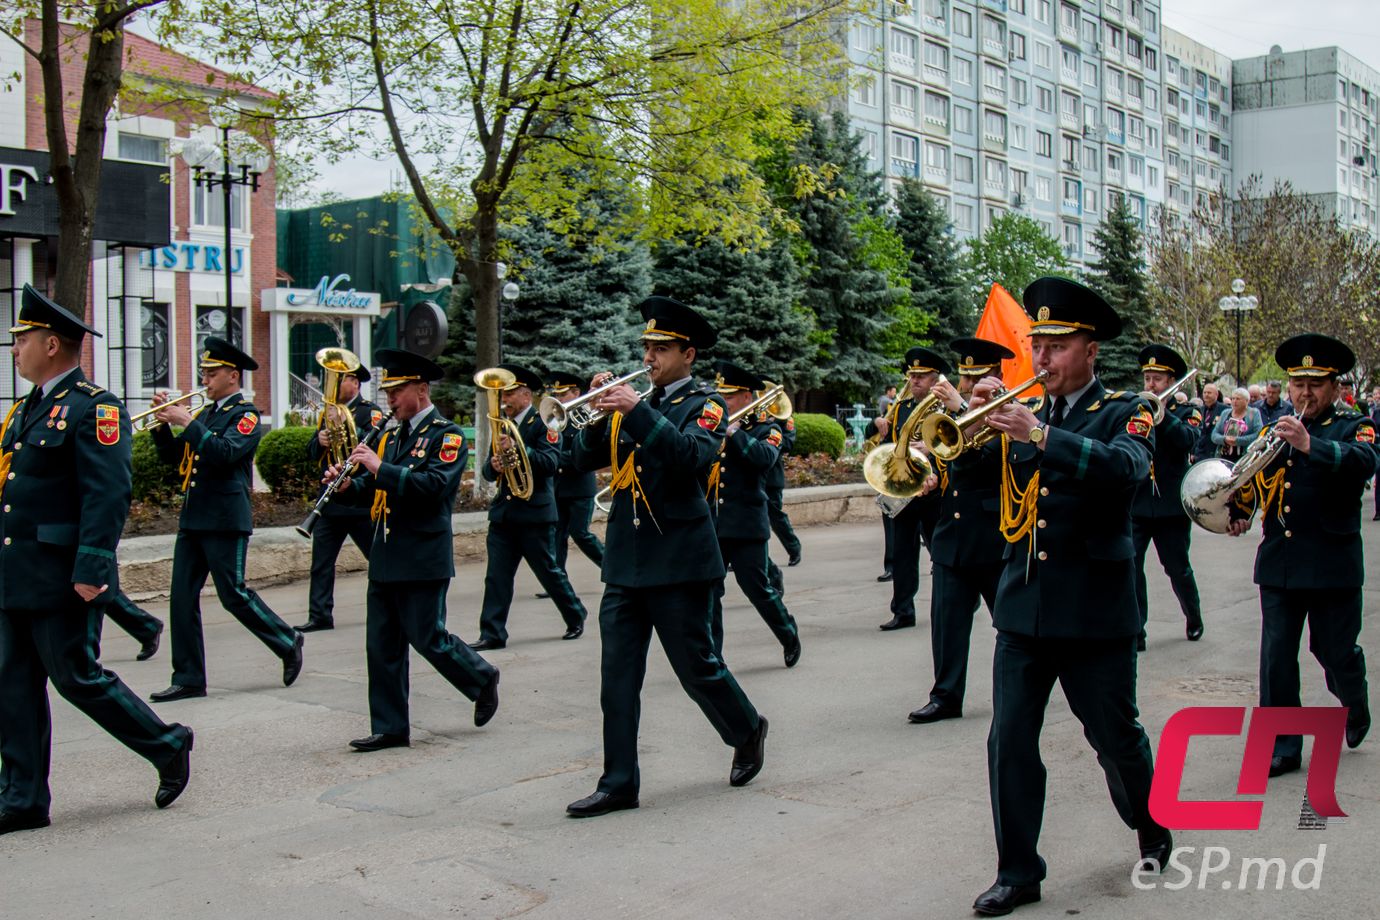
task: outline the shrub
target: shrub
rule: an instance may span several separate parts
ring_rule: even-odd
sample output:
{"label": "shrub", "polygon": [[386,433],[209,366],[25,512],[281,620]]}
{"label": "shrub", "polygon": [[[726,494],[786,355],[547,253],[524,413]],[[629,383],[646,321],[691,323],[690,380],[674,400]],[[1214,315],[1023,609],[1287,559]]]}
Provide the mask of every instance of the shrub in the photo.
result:
{"label": "shrub", "polygon": [[806,456],[816,453],[825,453],[835,460],[843,453],[846,437],[844,428],[833,418],[823,414],[799,413],[793,416],[796,428],[796,440],[791,453],[800,456]]}
{"label": "shrub", "polygon": [[160,460],[151,432],[136,431],[132,441],[132,498],[136,501],[158,504],[169,504],[175,501],[181,488],[181,478],[176,464],[165,464]]}
{"label": "shrub", "polygon": [[279,500],[308,499],[316,494],[320,481],[320,465],[307,456],[308,443],[317,436],[314,427],[292,426],[274,429],[266,433],[259,444],[256,456],[256,462],[260,475]]}

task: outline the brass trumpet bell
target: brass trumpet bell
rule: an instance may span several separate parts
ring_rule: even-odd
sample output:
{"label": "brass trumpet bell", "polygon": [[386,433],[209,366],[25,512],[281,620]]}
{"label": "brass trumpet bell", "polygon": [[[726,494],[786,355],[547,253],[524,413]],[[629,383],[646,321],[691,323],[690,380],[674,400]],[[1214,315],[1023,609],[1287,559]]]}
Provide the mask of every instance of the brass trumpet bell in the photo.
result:
{"label": "brass trumpet bell", "polygon": [[362,362],[352,351],[336,346],[328,346],[317,350],[315,360],[324,371],[323,386],[324,405],[317,426],[326,433],[331,444],[326,448],[330,465],[343,465],[358,442],[358,433],[353,416],[340,401],[340,389],[344,376],[358,372]]}

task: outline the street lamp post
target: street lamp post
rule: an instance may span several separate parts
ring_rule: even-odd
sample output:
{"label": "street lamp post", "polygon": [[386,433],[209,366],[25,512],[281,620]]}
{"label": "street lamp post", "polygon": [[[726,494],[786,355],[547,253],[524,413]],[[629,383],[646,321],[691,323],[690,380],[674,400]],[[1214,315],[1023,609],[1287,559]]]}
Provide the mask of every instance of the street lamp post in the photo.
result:
{"label": "street lamp post", "polygon": [[[502,299],[511,303],[516,301],[520,294],[520,286],[514,281],[507,281],[500,289]],[[500,361],[503,355],[503,305],[500,303],[498,310],[498,346]],[[498,261],[495,265],[495,273],[498,281],[503,282],[507,275],[508,268],[506,264]]]}
{"label": "street lamp post", "polygon": [[1219,298],[1219,308],[1225,313],[1235,313],[1235,345],[1236,353],[1235,376],[1237,386],[1242,386],[1242,350],[1241,333],[1242,313],[1258,308],[1259,302],[1257,296],[1241,296],[1246,287],[1243,279],[1237,278],[1231,282],[1232,295]]}

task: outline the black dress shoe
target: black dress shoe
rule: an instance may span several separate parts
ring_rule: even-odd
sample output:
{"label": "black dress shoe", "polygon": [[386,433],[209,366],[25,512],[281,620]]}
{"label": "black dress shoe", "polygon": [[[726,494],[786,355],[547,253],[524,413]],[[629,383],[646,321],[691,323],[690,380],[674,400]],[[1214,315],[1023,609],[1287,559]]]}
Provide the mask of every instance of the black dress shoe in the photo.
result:
{"label": "black dress shoe", "polygon": [[1301,767],[1301,756],[1288,756],[1274,755],[1271,760],[1268,775],[1272,778],[1298,771]]}
{"label": "black dress shoe", "polygon": [[283,683],[285,687],[290,687],[299,676],[303,666],[303,657],[304,637],[300,631],[294,630],[294,645],[288,656],[283,659]]}
{"label": "black dress shoe", "polygon": [[477,651],[482,651],[502,649],[506,647],[506,642],[494,639],[490,639],[484,638],[468,644],[471,649]]}
{"label": "black dress shoe", "polygon": [[891,569],[886,569],[881,575],[877,576],[876,581],[879,582],[887,582],[893,580],[893,573]]}
{"label": "black dress shoe", "polygon": [[1358,706],[1354,706],[1349,709],[1346,727],[1346,741],[1348,748],[1354,749],[1360,745],[1366,736],[1371,725],[1371,720],[1367,701],[1363,700]]}
{"label": "black dress shoe", "polygon": [[923,707],[910,713],[908,717],[909,722],[915,724],[926,724],[949,719],[962,718],[961,708],[945,706],[935,701],[930,701]]}
{"label": "black dress shoe", "polygon": [[173,758],[171,762],[159,771],[159,785],[155,795],[155,803],[158,809],[168,808],[182,793],[188,784],[190,776],[190,754],[193,748],[194,738],[192,730],[186,727],[185,743],[182,748]]}
{"label": "black dress shoe", "polygon": [[334,626],[332,619],[309,619],[307,622],[301,625],[294,627],[299,633],[305,633],[317,631],[333,630]]}
{"label": "black dress shoe", "polygon": [[916,626],[916,620],[914,616],[907,617],[897,616],[893,616],[891,620],[879,626],[880,630],[889,631]]}
{"label": "black dress shoe", "polygon": [[798,565],[802,559],[800,550],[796,550],[795,552],[790,554],[788,560],[788,566],[792,567]]}
{"label": "black dress shoe", "polygon": [[1000,916],[1009,914],[1017,908],[1025,904],[1037,902],[1041,899],[1039,884],[1012,886],[996,883],[976,899],[973,905],[973,910],[980,915],[989,916]]}
{"label": "black dress shoe", "polygon": [[1173,850],[1173,839],[1169,829],[1157,828],[1151,830],[1137,831],[1141,861],[1137,870],[1162,873]]}
{"label": "black dress shoe", "polygon": [[584,626],[582,623],[568,628],[562,637],[563,640],[574,640],[580,638],[584,631]]}
{"label": "black dress shoe", "polygon": [[764,762],[765,744],[768,728],[768,720],[759,714],[759,725],[747,741],[735,749],[730,776],[730,785],[736,787],[745,786],[760,772]]}
{"label": "black dress shoe", "polygon": [[1139,652],[1143,652],[1147,650],[1147,643],[1145,635],[1138,635],[1136,641],[1136,650]]}
{"label": "black dress shoe", "polygon": [[403,735],[376,733],[361,739],[356,739],[349,742],[350,747],[360,752],[370,752],[399,747],[410,747],[410,740],[408,736]]}
{"label": "black dress shoe", "polygon": [[498,687],[500,674],[496,671],[491,680],[480,692],[474,704],[474,723],[476,727],[482,727],[490,721],[499,707]]}
{"label": "black dress shoe", "polygon": [[26,830],[43,828],[52,824],[49,816],[45,814],[21,813],[16,812],[0,811],[0,835]]}
{"label": "black dress shoe", "polygon": [[161,636],[164,630],[164,625],[160,622],[157,629],[152,637],[142,643],[140,651],[136,656],[136,661],[143,661],[148,660],[154,656],[160,648]]}
{"label": "black dress shoe", "polygon": [[1189,620],[1186,624],[1186,637],[1188,641],[1196,641],[1200,640],[1204,633],[1204,625],[1200,617]]}
{"label": "black dress shoe", "polygon": [[569,816],[579,818],[601,816],[614,811],[639,808],[639,802],[636,794],[619,794],[597,791],[592,794],[568,805],[566,811]]}
{"label": "black dress shoe", "polygon": [[783,657],[785,666],[789,669],[794,667],[799,661],[802,651],[802,647],[798,636],[794,636],[790,641],[783,649]]}
{"label": "black dress shoe", "polygon": [[537,599],[550,599],[550,594],[545,592],[538,592],[533,595]]}
{"label": "black dress shoe", "polygon": [[150,695],[150,700],[154,702],[167,702],[185,699],[205,697],[207,692],[205,687],[192,687],[173,684],[164,690],[155,692]]}

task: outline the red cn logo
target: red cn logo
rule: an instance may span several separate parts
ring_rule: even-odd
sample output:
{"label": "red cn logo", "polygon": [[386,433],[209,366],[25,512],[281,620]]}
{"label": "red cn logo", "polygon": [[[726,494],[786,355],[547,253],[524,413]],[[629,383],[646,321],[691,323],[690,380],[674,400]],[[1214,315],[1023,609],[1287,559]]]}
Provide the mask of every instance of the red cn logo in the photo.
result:
{"label": "red cn logo", "polygon": [[[1150,813],[1159,824],[1174,830],[1258,830],[1263,812],[1263,801],[1212,800],[1183,802],[1179,795],[1189,741],[1195,735],[1241,735],[1247,707],[1191,707],[1175,713],[1165,725],[1159,743],[1149,801]],[[1276,736],[1309,735],[1315,738],[1307,775],[1307,794],[1310,805],[1319,817],[1346,817],[1337,802],[1335,787],[1348,711],[1345,707],[1253,707],[1236,793],[1242,796],[1264,796],[1267,790],[1268,772]]]}

